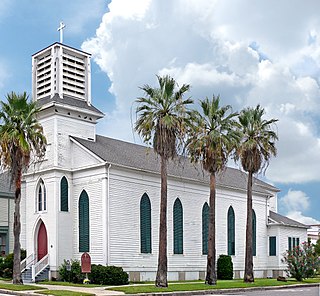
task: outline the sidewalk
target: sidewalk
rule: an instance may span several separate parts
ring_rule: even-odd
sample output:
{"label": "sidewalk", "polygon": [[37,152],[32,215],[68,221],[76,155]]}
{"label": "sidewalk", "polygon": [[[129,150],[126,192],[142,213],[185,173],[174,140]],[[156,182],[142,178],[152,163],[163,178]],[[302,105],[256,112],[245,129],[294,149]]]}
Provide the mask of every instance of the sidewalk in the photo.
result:
{"label": "sidewalk", "polygon": [[[119,295],[125,295],[123,294],[125,293],[116,291],[108,290],[104,290],[107,288],[104,286],[91,288],[83,286],[84,287],[65,286],[55,285],[51,285],[28,283],[28,285],[32,286],[41,287],[45,288],[49,290],[59,290],[70,291],[95,294],[97,296]],[[21,295],[40,295],[42,294],[34,293],[42,290],[34,290],[18,291],[4,290],[0,289],[0,293],[2,294]],[[6,283],[8,282],[4,282],[2,283]]]}

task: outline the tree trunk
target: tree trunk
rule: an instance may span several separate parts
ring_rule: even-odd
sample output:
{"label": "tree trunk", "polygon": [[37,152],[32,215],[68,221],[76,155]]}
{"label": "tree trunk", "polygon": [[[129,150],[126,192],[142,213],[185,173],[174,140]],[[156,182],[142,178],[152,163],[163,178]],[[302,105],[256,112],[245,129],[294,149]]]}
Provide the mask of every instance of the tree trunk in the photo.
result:
{"label": "tree trunk", "polygon": [[252,237],[253,233],[252,232],[252,185],[253,173],[249,171],[248,177],[247,190],[247,214],[246,235],[246,246],[245,261],[245,265],[244,282],[254,282],[253,269],[253,252]]}
{"label": "tree trunk", "polygon": [[209,225],[208,246],[207,265],[206,284],[212,285],[216,285],[216,271],[215,267],[216,263],[216,257],[215,234],[215,211],[216,189],[216,182],[215,173],[211,173],[210,178],[210,195],[209,202],[210,206]]}
{"label": "tree trunk", "polygon": [[20,244],[20,235],[21,229],[20,216],[20,212],[21,190],[21,182],[22,174],[20,169],[17,173],[16,185],[15,194],[15,202],[14,223],[13,227],[14,237],[14,250],[13,271],[13,284],[22,284],[21,273],[21,269],[20,265],[21,261],[20,255],[21,251]]}
{"label": "tree trunk", "polygon": [[155,283],[156,287],[168,287],[167,278],[167,160],[163,157],[161,157],[161,192],[160,211],[160,215],[159,238],[159,245],[158,264],[158,268]]}

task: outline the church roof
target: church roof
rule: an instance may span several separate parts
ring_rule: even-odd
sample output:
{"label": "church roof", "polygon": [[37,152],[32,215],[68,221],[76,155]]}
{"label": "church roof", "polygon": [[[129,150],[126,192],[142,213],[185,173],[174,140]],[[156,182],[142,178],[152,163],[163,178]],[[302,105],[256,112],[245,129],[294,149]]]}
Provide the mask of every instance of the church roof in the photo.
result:
{"label": "church roof", "polygon": [[284,226],[288,226],[304,228],[308,228],[310,227],[306,225],[294,220],[280,214],[272,211],[270,211],[269,214],[269,218],[272,220],[270,224],[269,225],[275,224],[278,225],[280,224]]}
{"label": "church roof", "polygon": [[[160,158],[154,153],[153,149],[140,145],[97,135],[96,137],[96,141],[91,141],[73,137],[79,143],[105,161],[112,164],[156,173],[160,172]],[[200,165],[191,164],[187,158],[183,157],[179,157],[177,160],[169,161],[168,168],[168,175],[174,177],[209,183],[209,177],[208,173],[202,170]],[[247,186],[247,175],[246,173],[234,168],[227,167],[225,170],[217,175],[217,186],[239,189],[246,190]],[[279,191],[277,188],[256,178],[254,178],[253,191],[267,195]]]}
{"label": "church roof", "polygon": [[10,177],[8,171],[1,173],[0,174],[0,197],[6,196],[7,197],[13,197],[14,195],[14,186],[12,185],[10,185]]}
{"label": "church roof", "polygon": [[37,100],[37,104],[41,107],[45,106],[45,105],[49,104],[56,105],[54,104],[68,105],[70,106],[88,110],[97,113],[102,116],[105,116],[102,112],[92,105],[88,105],[86,101],[74,98],[73,97],[64,95],[62,99],[57,93],[52,97],[48,96],[44,98]]}

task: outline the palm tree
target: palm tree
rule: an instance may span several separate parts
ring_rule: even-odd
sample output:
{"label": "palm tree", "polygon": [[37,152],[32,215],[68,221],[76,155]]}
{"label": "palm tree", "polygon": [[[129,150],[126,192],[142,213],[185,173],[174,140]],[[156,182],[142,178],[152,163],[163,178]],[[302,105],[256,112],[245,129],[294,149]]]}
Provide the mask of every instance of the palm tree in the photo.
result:
{"label": "palm tree", "polygon": [[247,211],[246,234],[246,242],[245,265],[244,282],[254,282],[253,269],[253,257],[252,234],[252,193],[253,175],[266,169],[269,163],[271,156],[276,156],[276,152],[275,141],[278,140],[277,134],[272,130],[272,126],[279,120],[275,119],[266,120],[262,118],[265,112],[258,104],[256,108],[246,108],[240,112],[239,118],[241,137],[242,138],[236,152],[236,158],[241,161],[241,165],[246,172],[248,172],[247,191]]}
{"label": "palm tree", "polygon": [[183,83],[182,87],[177,89],[177,85],[174,79],[169,76],[161,77],[157,76],[159,88],[153,88],[148,85],[141,87],[145,94],[145,97],[136,98],[137,107],[136,112],[138,117],[135,123],[135,129],[143,139],[145,143],[152,144],[155,152],[160,156],[161,164],[161,189],[160,212],[159,247],[158,262],[158,266],[155,284],[158,287],[167,287],[167,193],[167,168],[168,160],[174,158],[177,154],[177,147],[183,138],[185,133],[188,115],[192,111],[188,111],[187,106],[194,102],[190,99],[183,99],[184,93],[188,91],[190,86]]}
{"label": "palm tree", "polygon": [[0,162],[2,167],[9,170],[11,177],[11,181],[15,186],[15,196],[14,227],[14,253],[13,276],[13,283],[18,284],[22,283],[20,265],[20,229],[21,231],[20,216],[21,186],[22,172],[27,169],[30,162],[31,156],[36,159],[44,156],[46,146],[46,142],[41,125],[37,121],[36,116],[39,110],[34,102],[28,103],[28,97],[25,92],[22,95],[13,93],[6,95],[7,103],[1,102],[0,119]]}
{"label": "palm tree", "polygon": [[215,237],[215,211],[216,189],[216,175],[219,171],[223,170],[230,154],[235,147],[239,137],[236,128],[237,123],[234,118],[239,114],[232,112],[230,105],[220,107],[220,97],[213,96],[212,100],[206,99],[200,102],[202,110],[202,114],[198,113],[190,131],[190,136],[187,142],[188,151],[192,162],[201,162],[204,169],[210,173],[210,191],[209,204],[210,208],[209,223],[208,249],[207,262],[206,284],[212,285],[216,285],[216,277],[215,264],[216,260]]}

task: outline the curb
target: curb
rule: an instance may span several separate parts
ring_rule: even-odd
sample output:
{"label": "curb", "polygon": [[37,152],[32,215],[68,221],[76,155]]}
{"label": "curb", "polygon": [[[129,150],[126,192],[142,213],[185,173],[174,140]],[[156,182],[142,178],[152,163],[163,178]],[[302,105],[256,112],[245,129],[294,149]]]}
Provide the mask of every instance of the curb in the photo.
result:
{"label": "curb", "polygon": [[316,283],[312,284],[299,284],[280,286],[255,287],[243,288],[221,289],[215,289],[196,291],[189,291],[173,292],[169,292],[161,293],[163,292],[151,293],[147,293],[129,294],[125,294],[125,296],[183,296],[200,295],[221,294],[225,294],[238,292],[255,291],[272,290],[285,289],[289,289],[303,287],[320,287],[320,283]]}

